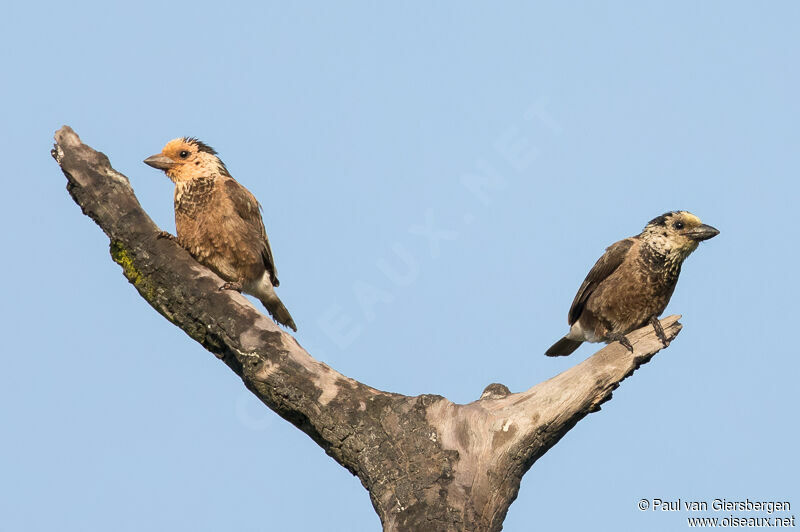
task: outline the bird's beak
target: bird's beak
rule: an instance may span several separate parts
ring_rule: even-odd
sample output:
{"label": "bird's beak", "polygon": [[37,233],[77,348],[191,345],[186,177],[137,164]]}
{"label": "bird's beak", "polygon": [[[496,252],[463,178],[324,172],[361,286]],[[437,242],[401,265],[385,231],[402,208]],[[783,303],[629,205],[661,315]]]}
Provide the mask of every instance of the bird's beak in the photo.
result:
{"label": "bird's beak", "polygon": [[157,169],[166,170],[174,166],[175,162],[171,159],[161,154],[157,154],[146,158],[143,162],[148,165],[152,167]]}
{"label": "bird's beak", "polygon": [[721,232],[712,226],[703,224],[698,227],[686,232],[685,235],[691,238],[696,241],[701,241],[709,239],[714,237]]}

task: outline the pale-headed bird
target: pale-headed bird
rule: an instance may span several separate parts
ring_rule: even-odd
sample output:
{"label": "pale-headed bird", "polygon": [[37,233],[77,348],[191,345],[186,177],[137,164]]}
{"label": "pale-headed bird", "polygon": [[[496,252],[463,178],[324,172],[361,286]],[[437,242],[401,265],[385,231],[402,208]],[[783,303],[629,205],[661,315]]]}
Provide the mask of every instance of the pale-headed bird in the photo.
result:
{"label": "pale-headed bird", "polygon": [[227,282],[219,288],[241,291],[258,298],[277,322],[296,331],[296,326],[290,314],[273,289],[279,285],[275,264],[258,203],[255,197],[232,177],[214,149],[195,138],[184,137],[172,140],[166,144],[161,152],[144,160],[147,165],[164,171],[175,184],[174,204],[177,241],[199,262],[209,268]]}
{"label": "pale-headed bird", "polygon": [[610,246],[590,271],[577,293],[568,314],[569,333],[546,351],[547,356],[565,356],[571,354],[584,342],[607,342],[618,341],[628,349],[633,350],[626,334],[650,322],[666,347],[667,340],[658,318],[665,309],[675,288],[683,262],[698,246],[701,241],[709,239],[719,234],[718,229],[702,223],[698,217],[686,211],[672,211],[651,220],[639,235],[624,239]]}

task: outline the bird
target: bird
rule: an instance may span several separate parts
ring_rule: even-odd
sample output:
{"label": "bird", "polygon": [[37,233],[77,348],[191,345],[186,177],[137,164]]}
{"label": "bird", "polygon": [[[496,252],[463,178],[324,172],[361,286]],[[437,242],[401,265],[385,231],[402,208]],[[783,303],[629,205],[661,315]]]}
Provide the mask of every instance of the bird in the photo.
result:
{"label": "bird", "polygon": [[[275,263],[261,214],[261,207],[253,194],[233,178],[213,148],[194,137],[181,137],[169,141],[160,152],[145,159],[144,164],[163,171],[174,184],[174,205],[177,242],[190,253],[193,258],[213,271],[226,282],[219,288],[247,293],[259,299],[276,322],[295,331],[297,327],[289,312],[274,290],[279,284]],[[163,231],[160,236],[173,237]]]}
{"label": "bird", "polygon": [[609,246],[587,275],[577,292],[568,313],[569,333],[546,350],[546,356],[565,356],[571,354],[584,342],[619,342],[632,353],[633,347],[625,335],[650,323],[665,347],[669,344],[658,317],[665,309],[673,293],[684,261],[698,246],[700,242],[714,237],[720,233],[716,228],[702,223],[698,217],[687,211],[670,211],[651,220],[639,235],[623,239]]}

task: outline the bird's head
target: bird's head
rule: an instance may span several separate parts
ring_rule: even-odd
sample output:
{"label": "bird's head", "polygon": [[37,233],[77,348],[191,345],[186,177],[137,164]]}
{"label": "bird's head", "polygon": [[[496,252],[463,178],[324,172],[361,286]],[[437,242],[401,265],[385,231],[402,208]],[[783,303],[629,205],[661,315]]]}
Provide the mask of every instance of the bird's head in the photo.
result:
{"label": "bird's head", "polygon": [[225,175],[229,174],[223,162],[218,158],[214,149],[194,137],[181,137],[169,141],[164,147],[161,152],[147,158],[143,161],[151,167],[163,170],[174,183],[189,181],[198,177],[206,177],[215,173]]}
{"label": "bird's head", "polygon": [[720,233],[716,228],[702,223],[698,217],[687,211],[672,211],[664,214],[650,221],[640,235],[643,241],[658,253],[674,261],[681,262],[698,247],[699,242],[712,238]]}

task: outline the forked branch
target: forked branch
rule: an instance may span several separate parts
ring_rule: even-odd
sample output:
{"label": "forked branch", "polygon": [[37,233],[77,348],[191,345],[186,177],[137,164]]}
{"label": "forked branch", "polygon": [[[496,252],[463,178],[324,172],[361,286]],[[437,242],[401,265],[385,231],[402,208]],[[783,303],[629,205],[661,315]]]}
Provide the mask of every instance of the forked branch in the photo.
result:
{"label": "forked branch", "polygon": [[[156,310],[227,364],[264,404],[306,433],[340,464],[359,477],[387,531],[498,531],[518,491],[521,479],[531,465],[581,419],[607,401],[618,384],[663,347],[650,325],[628,335],[635,349],[632,353],[618,344],[611,344],[576,366],[524,392],[512,394],[503,385],[491,384],[477,401],[459,406],[438,395],[407,396],[377,390],[347,377],[311,357],[289,334],[285,333],[237,292],[216,290],[223,282],[173,241],[158,237],[160,230],[142,209],[126,177],[112,168],[107,157],[84,144],[67,125],[56,132],[56,144],[52,153],[67,178],[67,189],[84,213],[94,220],[109,237],[111,255],[143,298]],[[669,341],[675,338],[681,327],[675,315],[660,321]]]}

